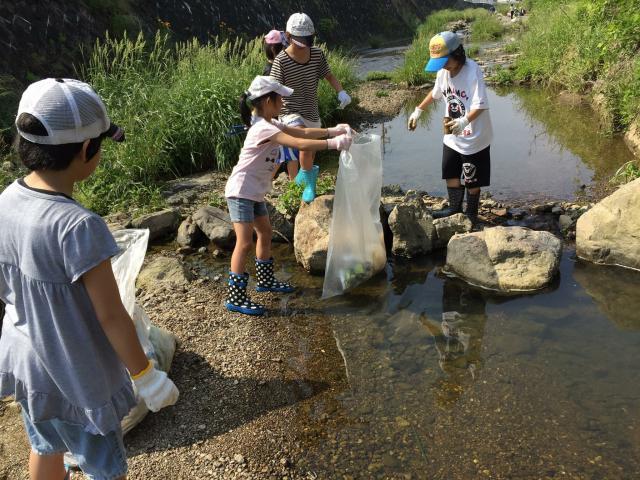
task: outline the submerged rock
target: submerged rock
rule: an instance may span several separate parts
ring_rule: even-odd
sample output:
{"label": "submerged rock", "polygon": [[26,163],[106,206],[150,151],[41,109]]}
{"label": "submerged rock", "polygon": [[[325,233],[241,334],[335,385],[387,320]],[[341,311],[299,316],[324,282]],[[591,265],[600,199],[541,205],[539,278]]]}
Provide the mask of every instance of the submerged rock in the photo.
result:
{"label": "submerged rock", "polygon": [[166,209],[161,211],[141,216],[134,219],[130,222],[130,227],[138,229],[150,229],[149,242],[172,234],[174,234],[180,222],[180,214],[178,210],[174,209]]}
{"label": "submerged rock", "polygon": [[637,283],[631,278],[640,274],[630,271],[622,271],[618,268],[599,266],[584,262],[577,262],[573,272],[573,278],[583,287],[586,292],[594,301],[600,311],[613,323],[619,328],[625,330],[640,330],[640,297],[637,290]]}
{"label": "submerged rock", "polygon": [[505,292],[516,291],[530,291],[542,288],[550,282],[557,272],[563,243],[551,233],[535,231],[520,227],[492,227],[479,232],[456,235],[449,241],[447,249],[447,259],[444,270],[460,277],[469,283],[486,288]]}
{"label": "submerged rock", "polygon": [[296,259],[308,272],[320,274],[325,271],[329,239],[329,231],[331,223],[334,195],[324,195],[316,198],[311,204],[302,203],[295,220],[294,239],[294,250]]}
{"label": "submerged rock", "polygon": [[229,214],[223,210],[210,206],[206,206],[197,210],[192,216],[193,220],[204,234],[213,242],[219,246],[227,248],[232,248],[235,241],[235,234]]}
{"label": "submerged rock", "polygon": [[395,206],[389,217],[388,221],[393,237],[392,250],[393,254],[410,258],[426,254],[433,250],[437,239],[436,232],[431,212],[421,198],[414,198]]}
{"label": "submerged rock", "polygon": [[617,265],[640,270],[640,205],[640,179],[636,179],[622,187],[612,194],[601,201],[579,218],[576,227],[576,242],[577,254],[580,258],[600,264]]}

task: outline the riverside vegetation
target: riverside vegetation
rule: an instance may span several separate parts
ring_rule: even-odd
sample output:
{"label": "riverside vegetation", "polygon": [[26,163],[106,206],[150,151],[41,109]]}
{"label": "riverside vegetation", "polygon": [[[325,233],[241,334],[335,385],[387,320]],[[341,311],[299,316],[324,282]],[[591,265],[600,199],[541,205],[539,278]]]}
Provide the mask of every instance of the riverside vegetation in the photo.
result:
{"label": "riverside vegetation", "polygon": [[470,8],[462,11],[449,9],[438,11],[428,16],[424,23],[418,27],[414,40],[406,53],[404,63],[394,74],[394,80],[401,82],[406,82],[410,85],[420,85],[432,80],[436,76],[424,72],[429,50],[428,45],[432,36],[441,31],[446,30],[449,24],[462,20],[467,23],[471,23],[471,42],[483,42],[499,39],[505,32],[505,27],[496,16],[482,8]]}
{"label": "riverside vegetation", "polygon": [[560,2],[553,0],[529,0],[531,16],[527,29],[515,43],[520,53],[512,71],[508,72],[510,80],[534,84],[557,90],[565,90],[597,98],[598,107],[606,118],[605,127],[610,131],[621,131],[626,129],[637,116],[640,110],[640,100],[637,93],[640,88],[640,16],[637,0],[567,0]]}
{"label": "riverside vegetation", "polygon": [[[255,75],[260,74],[265,61],[260,39],[249,41],[238,40],[214,41],[206,45],[196,41],[172,44],[166,34],[159,33],[150,41],[139,35],[136,39],[110,38],[97,42],[88,61],[79,70],[79,77],[91,84],[104,100],[111,118],[127,131],[127,141],[121,145],[103,144],[102,162],[96,173],[80,186],[76,195],[84,205],[100,214],[129,210],[136,207],[149,211],[162,205],[162,186],[166,180],[206,168],[227,169],[234,165],[244,137],[227,135],[230,125],[241,123],[237,108],[237,99]],[[328,51],[323,44],[332,70],[348,91],[357,83],[352,62],[348,56],[338,51]],[[321,82],[319,93],[320,114],[324,122],[333,122],[338,104],[334,92],[326,82]],[[0,173],[0,188],[6,186],[19,172],[2,169]]]}
{"label": "riverside vegetation", "polygon": [[[452,22],[462,19],[471,24],[471,44],[466,48],[471,57],[477,51],[475,43],[497,39],[508,30],[518,35],[516,41],[508,43],[503,48],[505,53],[519,53],[512,68],[494,67],[492,82],[499,85],[522,83],[555,91],[567,91],[589,97],[603,119],[602,126],[605,133],[625,132],[640,113],[640,98],[637,94],[640,89],[640,14],[636,0],[527,0],[521,4],[528,10],[526,23],[515,22],[512,27],[506,27],[497,17],[482,9],[468,9],[464,11],[443,10],[430,15],[418,31],[407,53],[404,65],[394,73],[394,78],[416,86],[434,78],[423,71],[429,39]],[[622,183],[640,177],[640,166],[637,161],[624,164],[612,179],[613,183]],[[502,15],[507,7],[502,6]]]}

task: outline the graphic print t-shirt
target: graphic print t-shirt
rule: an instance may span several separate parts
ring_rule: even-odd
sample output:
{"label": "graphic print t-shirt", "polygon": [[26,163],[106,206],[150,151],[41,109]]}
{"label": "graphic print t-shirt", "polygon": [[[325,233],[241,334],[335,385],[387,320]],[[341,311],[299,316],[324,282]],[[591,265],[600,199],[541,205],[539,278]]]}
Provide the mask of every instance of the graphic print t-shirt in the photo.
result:
{"label": "graphic print t-shirt", "polygon": [[225,196],[230,197],[247,199],[259,202],[263,201],[265,195],[271,188],[273,173],[276,168],[280,154],[279,145],[271,140],[273,136],[279,133],[284,125],[276,120],[268,121],[260,117],[256,117],[255,122],[249,130],[239,157],[239,161],[233,169],[225,187]]}
{"label": "graphic print t-shirt", "polygon": [[464,155],[470,155],[478,152],[490,145],[493,136],[492,125],[488,109],[489,105],[486,89],[481,69],[473,60],[467,59],[459,73],[452,79],[448,70],[442,69],[438,71],[436,81],[432,93],[433,98],[437,100],[443,98],[445,102],[445,115],[454,119],[461,117],[473,110],[478,109],[487,110],[468,125],[461,135],[444,135],[444,144]]}

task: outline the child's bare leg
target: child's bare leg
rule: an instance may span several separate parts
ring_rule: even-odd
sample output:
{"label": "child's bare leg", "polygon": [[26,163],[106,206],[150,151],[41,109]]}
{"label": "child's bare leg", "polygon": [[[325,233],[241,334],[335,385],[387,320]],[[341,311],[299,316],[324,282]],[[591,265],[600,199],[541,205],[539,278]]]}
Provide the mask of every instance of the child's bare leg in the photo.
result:
{"label": "child's bare leg", "polygon": [[256,253],[256,257],[261,260],[269,260],[271,256],[272,229],[268,215],[255,217],[254,227],[257,234]]}
{"label": "child's bare leg", "polygon": [[304,170],[309,170],[313,168],[314,160],[315,156],[315,152],[311,151],[300,151],[300,167]]}
{"label": "child's bare leg", "polygon": [[289,161],[286,166],[289,178],[292,182],[294,180],[298,172],[299,168],[299,162],[297,161]]}
{"label": "child's bare leg", "polygon": [[63,454],[41,455],[31,451],[29,459],[29,472],[31,480],[63,480],[66,475],[63,459]]}
{"label": "child's bare leg", "polygon": [[238,274],[244,274],[246,267],[246,259],[253,246],[253,234],[254,224],[250,222],[234,222],[233,225],[236,236],[236,242],[231,259],[231,272]]}

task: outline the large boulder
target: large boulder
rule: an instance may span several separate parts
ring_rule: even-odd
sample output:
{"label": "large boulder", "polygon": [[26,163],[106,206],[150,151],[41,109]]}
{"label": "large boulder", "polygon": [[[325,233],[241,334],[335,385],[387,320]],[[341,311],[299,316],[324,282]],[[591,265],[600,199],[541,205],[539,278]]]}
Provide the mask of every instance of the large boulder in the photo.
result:
{"label": "large boulder", "polygon": [[640,178],[625,185],[609,196],[604,199],[579,218],[576,228],[576,242],[577,254],[580,258],[600,264],[617,265],[629,268],[640,269],[640,213]]}
{"label": "large boulder", "polygon": [[161,211],[141,216],[133,219],[128,227],[139,229],[149,229],[149,242],[161,238],[162,238],[174,233],[178,227],[180,222],[180,212],[176,209],[166,209]]}
{"label": "large boulder", "polygon": [[316,274],[322,274],[325,270],[329,240],[329,233],[332,215],[334,195],[322,195],[309,204],[302,203],[295,220],[294,237],[294,248],[296,259],[307,271]]}
{"label": "large boulder", "polygon": [[233,248],[235,240],[235,234],[231,220],[228,213],[218,208],[210,206],[205,206],[197,210],[192,216],[193,220],[200,229],[207,237],[211,241],[217,245],[224,248]]}
{"label": "large boulder", "polygon": [[449,241],[447,248],[447,259],[444,270],[460,277],[469,283],[486,288],[505,292],[518,291],[530,291],[542,288],[552,280],[558,269],[562,248],[562,241],[549,232],[534,231],[521,227],[492,227],[479,232],[456,235]]}
{"label": "large boulder", "polygon": [[160,256],[153,259],[146,265],[142,269],[136,282],[138,287],[148,291],[153,291],[165,287],[185,286],[192,278],[191,274],[177,258]]}
{"label": "large boulder", "polygon": [[449,216],[432,221],[436,231],[436,237],[435,248],[445,248],[452,237],[457,234],[469,233],[472,229],[472,223],[467,216],[462,213]]}
{"label": "large boulder", "polygon": [[436,242],[436,231],[430,211],[425,203],[418,197],[395,206],[388,219],[389,226],[393,235],[392,254],[411,258],[425,254],[432,251]]}

